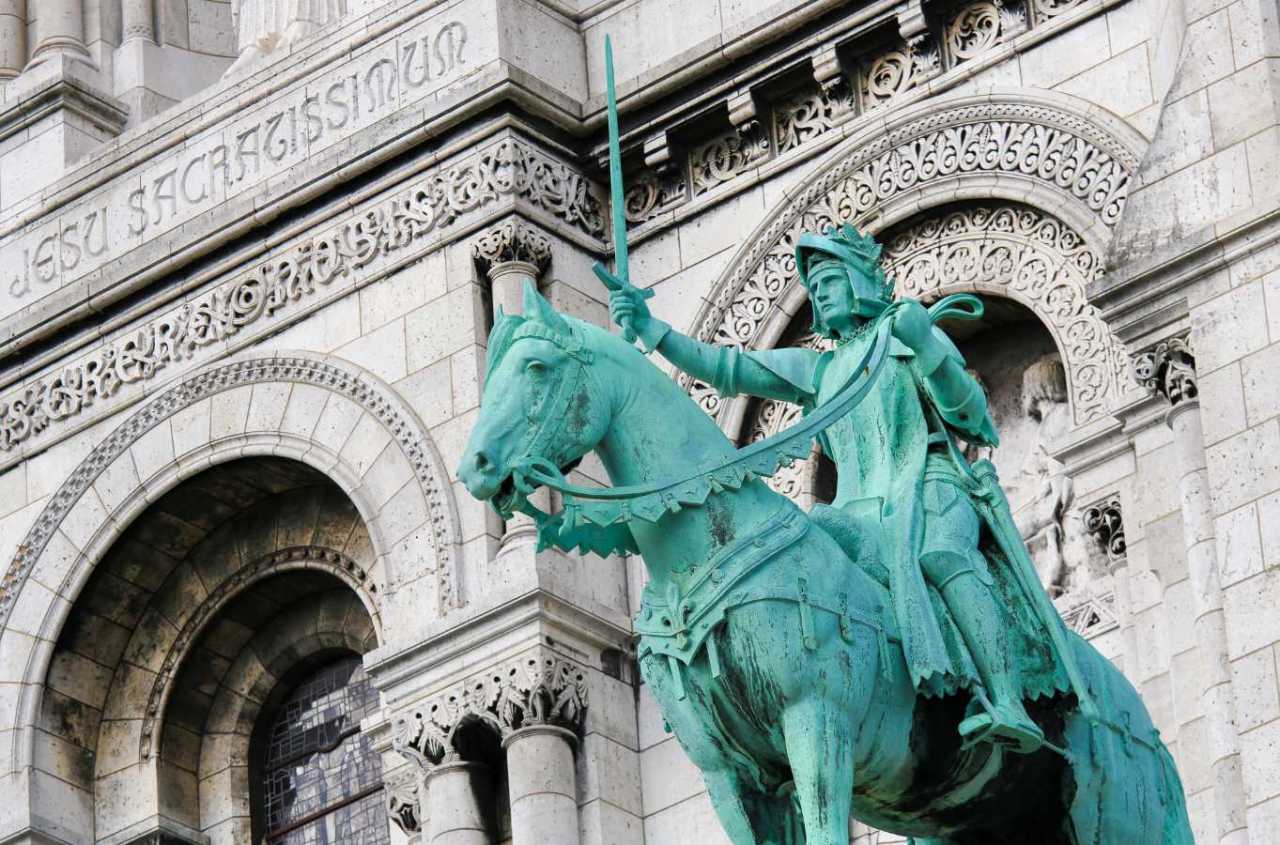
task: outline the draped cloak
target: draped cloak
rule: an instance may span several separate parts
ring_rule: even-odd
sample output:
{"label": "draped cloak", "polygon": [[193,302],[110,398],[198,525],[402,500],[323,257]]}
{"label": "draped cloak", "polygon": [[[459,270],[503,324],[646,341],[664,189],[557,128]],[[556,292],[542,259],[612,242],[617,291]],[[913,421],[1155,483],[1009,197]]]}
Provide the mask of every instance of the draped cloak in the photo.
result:
{"label": "draped cloak", "polygon": [[[920,561],[925,529],[923,490],[927,467],[932,480],[950,463],[945,453],[930,452],[930,429],[924,403],[939,407],[915,364],[913,351],[894,338],[889,347],[890,358],[867,397],[819,438],[837,469],[837,491],[832,506],[865,524],[867,515],[879,516],[879,558],[885,564],[894,612],[913,684],[925,694],[947,694],[977,681],[975,668],[936,592],[926,583]],[[1031,698],[1067,689],[1067,679],[1046,643],[1045,632],[998,548],[984,530],[983,552],[990,564],[998,603],[1009,610],[1010,644],[1021,665],[1022,687]],[[792,348],[740,352],[796,389],[795,400],[807,413],[841,390],[874,340],[871,326],[857,337],[830,351]],[[982,419],[962,420],[946,418],[945,425],[964,439],[983,443],[995,427],[985,413]],[[964,361],[944,332],[934,330],[956,360]],[[964,492],[957,478],[954,488]]]}

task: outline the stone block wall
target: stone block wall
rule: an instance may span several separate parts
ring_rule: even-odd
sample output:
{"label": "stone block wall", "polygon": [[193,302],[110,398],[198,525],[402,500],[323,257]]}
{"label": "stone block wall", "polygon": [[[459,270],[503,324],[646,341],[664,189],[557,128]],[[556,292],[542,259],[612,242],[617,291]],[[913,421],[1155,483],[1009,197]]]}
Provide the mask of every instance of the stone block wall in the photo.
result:
{"label": "stone block wall", "polygon": [[[184,753],[148,757],[121,725],[143,724],[148,702],[123,696],[110,719],[104,690],[125,689],[136,666],[164,678],[189,656],[137,620],[193,614],[217,585],[128,592],[139,616],[127,625],[104,621],[86,583],[124,565],[130,529],[169,512],[156,503],[238,460],[280,484],[279,460],[326,477],[359,519],[356,559],[372,584],[371,631],[356,647],[381,697],[381,714],[363,725],[380,757],[395,842],[427,842],[445,810],[430,803],[472,748],[453,729],[483,721],[486,775],[516,790],[502,809],[516,842],[544,823],[584,843],[726,842],[703,786],[634,670],[630,623],[646,578],[640,561],[534,553],[527,525],[504,524],[460,485],[455,471],[478,415],[494,304],[516,302],[511,281],[527,274],[555,307],[606,326],[608,302],[589,265],[610,255],[603,149],[603,39],[611,34],[619,71],[633,281],[653,289],[652,312],[689,335],[765,348],[804,335],[804,299],[786,265],[790,227],[851,219],[887,239],[991,208],[1056,234],[1052,254],[1083,262],[1085,282],[1030,262],[1008,272],[961,259],[996,241],[990,230],[936,246],[948,285],[1007,301],[1055,341],[1071,382],[1072,426],[1049,449],[1071,475],[1074,511],[1106,510],[1106,524],[1082,539],[1106,571],[1060,604],[1139,688],[1182,773],[1199,842],[1280,839],[1280,691],[1277,687],[1280,399],[1272,373],[1280,348],[1280,257],[1269,178],[1276,120],[1271,66],[1280,31],[1264,4],[1123,0],[939,3],[742,2],[477,0],[346,3],[347,15],[224,78],[241,53],[227,1],[206,0],[79,3],[81,31],[51,45],[47,13],[27,0],[21,74],[0,85],[0,401],[0,793],[0,842],[131,842],[162,831],[188,842],[234,842],[250,824],[249,763],[192,731]],[[1132,375],[1130,357],[1176,339],[1192,351],[1195,395],[1169,392],[1170,353],[1150,385]],[[128,627],[140,645],[117,662],[66,633],[93,624]],[[685,384],[735,439],[748,437],[757,406],[722,402]],[[538,775],[511,743],[575,762]],[[566,693],[570,707],[535,716],[537,695]],[[156,773],[172,763],[181,796],[162,795]],[[605,483],[600,462],[588,458],[572,479]],[[859,845],[901,841],[857,827]],[[554,809],[527,813],[541,783]],[[954,150],[970,155],[965,168],[945,169]],[[516,704],[500,713],[477,690]],[[1202,437],[1185,428],[1191,400]]]}

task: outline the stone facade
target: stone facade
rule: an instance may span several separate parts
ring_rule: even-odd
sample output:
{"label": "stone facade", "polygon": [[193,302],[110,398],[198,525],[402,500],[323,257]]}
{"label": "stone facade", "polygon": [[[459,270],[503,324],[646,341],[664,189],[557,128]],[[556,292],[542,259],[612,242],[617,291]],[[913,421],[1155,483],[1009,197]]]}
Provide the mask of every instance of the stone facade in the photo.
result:
{"label": "stone facade", "polygon": [[[559,308],[604,325],[607,299],[589,267],[611,253],[605,165],[603,42],[614,38],[633,279],[654,291],[654,313],[696,338],[754,348],[818,344],[790,254],[798,233],[849,220],[878,234],[899,291],[928,299],[966,290],[987,296],[988,317],[954,336],[987,389],[1003,442],[992,452],[1044,580],[1070,626],[1090,638],[1136,683],[1179,764],[1199,842],[1280,842],[1280,380],[1280,81],[1280,22],[1259,0],[978,0],[845,3],[797,0],[0,0],[0,796],[0,843],[247,843],[323,825],[331,842],[658,844],[725,841],[701,783],[636,675],[630,626],[645,574],[638,560],[536,553],[528,522],[503,522],[464,492],[453,472],[479,408],[487,332],[497,308],[516,310],[527,277]],[[780,403],[730,399],[682,376],[681,385],[742,444],[789,426],[799,410]],[[831,466],[816,452],[770,481],[807,506],[831,494]],[[858,827],[852,841],[887,844],[901,839]],[[588,458],[575,477],[604,482],[601,465]]]}

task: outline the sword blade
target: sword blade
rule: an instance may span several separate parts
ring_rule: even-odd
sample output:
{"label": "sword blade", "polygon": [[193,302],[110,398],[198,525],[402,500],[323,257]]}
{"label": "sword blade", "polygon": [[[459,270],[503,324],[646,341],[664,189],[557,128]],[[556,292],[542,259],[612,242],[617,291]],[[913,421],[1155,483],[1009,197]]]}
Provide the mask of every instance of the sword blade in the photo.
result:
{"label": "sword blade", "polygon": [[620,154],[620,139],[611,38],[606,34],[605,46],[607,111],[610,169],[610,194],[611,214],[615,254],[615,274],[625,285],[629,283],[628,255],[622,168]]}

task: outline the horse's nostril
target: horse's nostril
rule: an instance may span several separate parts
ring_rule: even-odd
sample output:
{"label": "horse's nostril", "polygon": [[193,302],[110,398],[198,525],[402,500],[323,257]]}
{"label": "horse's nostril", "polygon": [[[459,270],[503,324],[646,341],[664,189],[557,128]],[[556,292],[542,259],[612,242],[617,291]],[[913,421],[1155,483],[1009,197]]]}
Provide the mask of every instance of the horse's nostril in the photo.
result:
{"label": "horse's nostril", "polygon": [[483,472],[488,470],[493,466],[487,455],[482,451],[477,451],[475,455],[474,462],[476,470]]}

